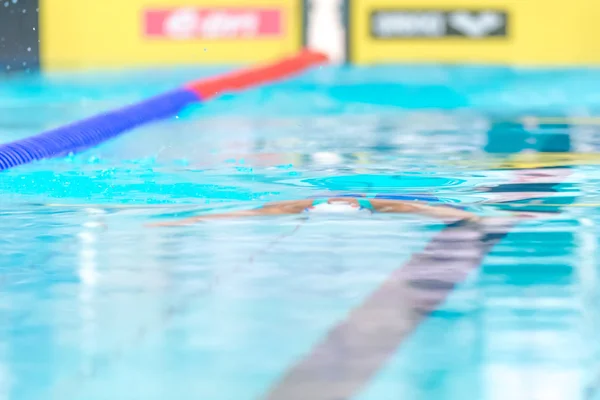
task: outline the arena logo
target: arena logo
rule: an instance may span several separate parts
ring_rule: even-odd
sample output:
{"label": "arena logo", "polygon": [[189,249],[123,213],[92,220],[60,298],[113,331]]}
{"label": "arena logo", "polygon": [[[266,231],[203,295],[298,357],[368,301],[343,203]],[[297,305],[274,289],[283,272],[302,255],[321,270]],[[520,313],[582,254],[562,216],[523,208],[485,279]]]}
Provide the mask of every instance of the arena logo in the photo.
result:
{"label": "arena logo", "polygon": [[503,11],[467,11],[463,10],[453,11],[429,10],[425,11],[405,10],[395,10],[393,11],[374,11],[371,16],[371,34],[377,38],[432,38],[455,37],[475,38],[496,37],[507,37],[508,14]]}
{"label": "arena logo", "polygon": [[278,36],[283,35],[282,22],[282,12],[278,9],[210,9],[183,8],[174,10],[161,9],[147,10],[144,14],[144,32],[147,37],[155,37],[179,40],[192,39],[225,39],[258,38]]}

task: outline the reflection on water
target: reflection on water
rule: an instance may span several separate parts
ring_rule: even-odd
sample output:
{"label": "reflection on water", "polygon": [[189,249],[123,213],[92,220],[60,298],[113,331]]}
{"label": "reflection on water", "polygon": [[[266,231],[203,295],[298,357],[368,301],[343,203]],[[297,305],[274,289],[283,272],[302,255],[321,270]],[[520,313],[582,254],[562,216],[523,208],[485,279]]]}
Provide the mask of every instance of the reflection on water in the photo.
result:
{"label": "reflection on water", "polygon": [[[186,399],[305,398],[410,399],[578,399],[600,379],[595,335],[598,325],[597,199],[597,123],[590,119],[574,124],[524,116],[500,118],[463,112],[382,112],[298,117],[189,117],[145,128],[84,154],[7,171],[0,182],[3,198],[0,272],[0,399]],[[228,210],[253,207],[269,201],[348,193],[428,194],[446,203],[461,204],[493,219],[481,226],[451,226],[409,215],[305,220],[291,217],[222,221],[172,229],[147,229],[142,226],[152,220],[190,216],[216,209]],[[509,218],[511,211],[535,212],[536,218],[518,222]]]}

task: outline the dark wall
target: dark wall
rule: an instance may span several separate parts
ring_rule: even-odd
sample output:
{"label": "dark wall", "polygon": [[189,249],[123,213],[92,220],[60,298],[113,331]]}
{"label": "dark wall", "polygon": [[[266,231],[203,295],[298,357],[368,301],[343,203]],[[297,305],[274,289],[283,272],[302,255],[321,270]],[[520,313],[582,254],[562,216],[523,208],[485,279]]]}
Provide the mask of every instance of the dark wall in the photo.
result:
{"label": "dark wall", "polygon": [[38,0],[0,0],[0,73],[37,69],[39,66],[39,47]]}

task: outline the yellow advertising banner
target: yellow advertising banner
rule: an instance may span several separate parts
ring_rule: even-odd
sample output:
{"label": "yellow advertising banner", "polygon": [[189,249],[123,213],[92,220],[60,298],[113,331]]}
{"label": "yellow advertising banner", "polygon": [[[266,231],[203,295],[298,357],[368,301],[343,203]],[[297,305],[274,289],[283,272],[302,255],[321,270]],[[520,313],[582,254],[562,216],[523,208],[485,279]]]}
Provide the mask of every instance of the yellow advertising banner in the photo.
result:
{"label": "yellow advertising banner", "polygon": [[600,0],[573,0],[569,2],[553,0],[349,0],[348,20],[349,26],[349,61],[361,64],[410,62],[475,63],[537,65],[589,65],[600,64],[600,25],[597,21],[600,17]]}
{"label": "yellow advertising banner", "polygon": [[302,0],[63,0],[40,0],[40,38],[42,66],[47,69],[58,69],[157,66],[195,64],[232,64],[262,62],[290,55],[298,51],[302,46],[303,15]]}

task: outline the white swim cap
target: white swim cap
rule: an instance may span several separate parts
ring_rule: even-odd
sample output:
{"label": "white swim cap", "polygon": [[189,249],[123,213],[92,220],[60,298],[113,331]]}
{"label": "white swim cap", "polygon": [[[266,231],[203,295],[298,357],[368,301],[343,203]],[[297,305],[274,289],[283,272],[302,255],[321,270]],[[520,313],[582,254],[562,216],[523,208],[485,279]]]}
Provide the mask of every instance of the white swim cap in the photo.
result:
{"label": "white swim cap", "polygon": [[362,211],[371,211],[364,208],[357,204],[343,201],[335,201],[330,203],[328,202],[319,203],[307,208],[306,211],[312,213],[350,213]]}

